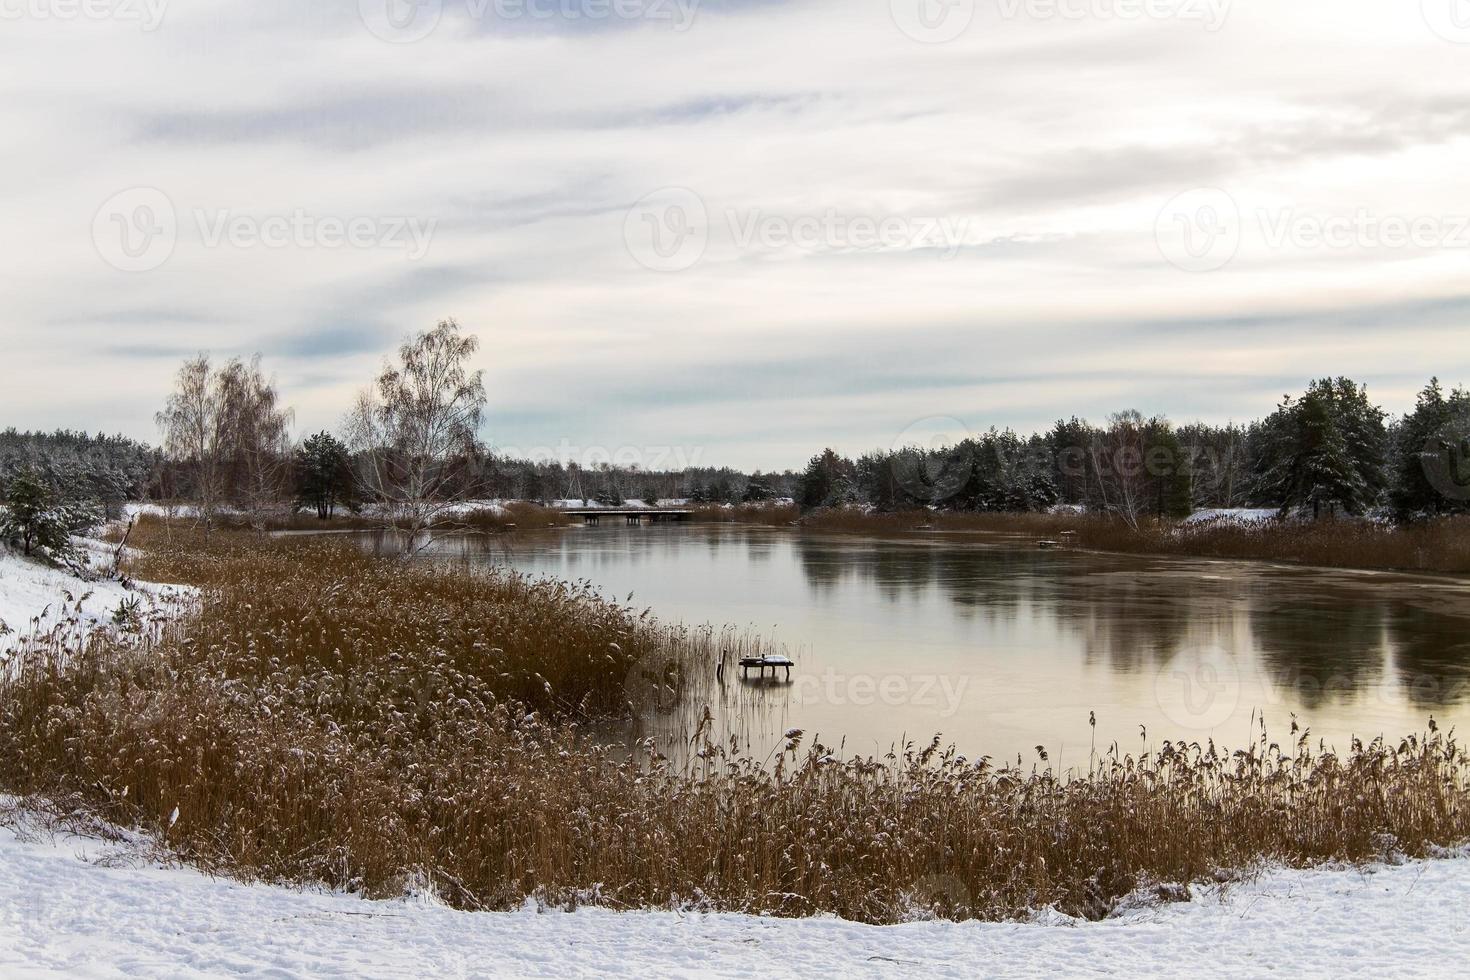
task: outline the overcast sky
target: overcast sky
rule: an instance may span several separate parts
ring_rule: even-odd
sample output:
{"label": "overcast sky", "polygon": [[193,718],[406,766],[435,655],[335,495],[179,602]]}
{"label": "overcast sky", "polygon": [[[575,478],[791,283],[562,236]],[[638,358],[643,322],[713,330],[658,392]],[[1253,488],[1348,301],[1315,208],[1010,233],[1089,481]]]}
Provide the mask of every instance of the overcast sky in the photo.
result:
{"label": "overcast sky", "polygon": [[1184,421],[1255,419],[1315,375],[1350,374],[1391,411],[1403,411],[1429,376],[1470,381],[1470,3],[1459,0],[437,0],[0,0],[0,425],[105,429],[156,441],[152,417],[184,355],[261,353],[305,431],[332,426],[400,337],[451,315],[480,337],[490,399],[486,439],[512,449],[671,451],[664,462],[796,467],[823,444],[858,452],[937,426],[1044,428],[1058,416],[1134,408]]}

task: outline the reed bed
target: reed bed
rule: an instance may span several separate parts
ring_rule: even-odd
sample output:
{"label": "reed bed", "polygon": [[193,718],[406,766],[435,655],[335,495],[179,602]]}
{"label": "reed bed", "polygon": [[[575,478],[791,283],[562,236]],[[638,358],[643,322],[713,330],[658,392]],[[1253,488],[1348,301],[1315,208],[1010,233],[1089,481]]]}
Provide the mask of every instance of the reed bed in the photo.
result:
{"label": "reed bed", "polygon": [[[1175,741],[1104,749],[1086,773],[1053,773],[1040,746],[1034,759],[967,758],[935,742],[900,745],[881,757],[850,757],[793,729],[770,758],[753,759],[684,699],[705,689],[715,661],[735,642],[757,651],[760,638],[671,628],[573,585],[558,585],[428,563],[373,559],[334,541],[276,541],[218,533],[207,542],[153,539],[145,527],[134,575],[198,585],[203,597],[195,614],[117,637],[58,630],[25,644],[0,683],[0,789],[74,801],[109,821],[151,829],[187,862],[244,879],[321,884],[383,898],[426,889],[459,908],[510,909],[531,896],[558,906],[721,909],[794,916],[828,913],[875,923],[931,916],[1004,920],[1047,906],[1096,919],[1140,889],[1179,898],[1193,881],[1241,873],[1266,860],[1293,864],[1427,854],[1470,837],[1470,762],[1452,733],[1430,730],[1397,743],[1354,744],[1339,754],[1296,729],[1279,745],[1266,733],[1239,751]],[[591,729],[640,710],[640,691],[685,702],[692,724],[678,758],[646,739],[636,753],[599,744]]]}
{"label": "reed bed", "polygon": [[801,516],[801,509],[794,504],[761,503],[726,506],[715,504],[696,504],[688,506],[693,514],[693,520],[706,523],[729,523],[785,526],[797,523]]}

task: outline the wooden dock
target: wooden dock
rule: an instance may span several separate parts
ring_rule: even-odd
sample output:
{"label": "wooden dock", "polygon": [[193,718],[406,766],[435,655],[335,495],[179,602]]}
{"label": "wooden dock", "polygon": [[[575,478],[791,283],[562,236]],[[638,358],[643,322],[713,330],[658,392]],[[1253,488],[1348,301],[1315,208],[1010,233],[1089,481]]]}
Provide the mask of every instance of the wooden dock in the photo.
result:
{"label": "wooden dock", "polygon": [[767,657],[742,658],[739,663],[742,669],[742,677],[748,679],[750,668],[756,668],[759,672],[758,677],[764,678],[766,669],[770,669],[772,678],[776,678],[776,671],[785,668],[785,679],[789,682],[791,678],[791,672],[794,662],[788,657],[781,655],[772,655]]}
{"label": "wooden dock", "polygon": [[688,521],[693,515],[693,510],[653,508],[564,508],[561,513],[574,517],[580,517],[586,525],[597,525],[605,518],[612,520],[622,518],[627,525],[634,526],[646,523],[655,524],[659,523]]}

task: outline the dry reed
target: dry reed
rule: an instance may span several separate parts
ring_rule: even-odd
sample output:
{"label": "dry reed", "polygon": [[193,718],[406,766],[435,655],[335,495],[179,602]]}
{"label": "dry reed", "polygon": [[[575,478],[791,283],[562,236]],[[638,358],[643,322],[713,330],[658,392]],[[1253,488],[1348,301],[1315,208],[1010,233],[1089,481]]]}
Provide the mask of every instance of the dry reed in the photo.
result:
{"label": "dry reed", "polygon": [[902,746],[885,756],[849,758],[792,730],[774,758],[760,761],[715,738],[699,713],[681,763],[665,758],[650,740],[633,759],[588,737],[590,723],[626,712],[635,679],[652,674],[657,688],[699,690],[722,639],[670,628],[594,595],[586,586],[541,583],[442,564],[373,559],[338,541],[271,541],[243,534],[184,541],[144,528],[134,541],[149,550],[132,573],[201,587],[198,613],[115,638],[59,630],[28,643],[0,683],[0,789],[80,801],[104,818],[154,829],[187,861],[245,879],[319,883],[381,897],[427,887],[460,908],[510,908],[532,895],[562,905],[728,909],[782,915],[833,914],[878,923],[929,915],[1000,920],[1044,906],[1097,918],[1135,889],[1239,872],[1261,861],[1304,862],[1423,853],[1470,837],[1470,763],[1452,734],[1431,730],[1395,745],[1377,741],[1337,755],[1302,731],[1278,746],[1267,735],[1239,752],[1179,741],[1131,753],[1115,745],[1095,758],[1090,773],[1060,776],[1039,756],[1006,764],[964,757],[938,743]]}

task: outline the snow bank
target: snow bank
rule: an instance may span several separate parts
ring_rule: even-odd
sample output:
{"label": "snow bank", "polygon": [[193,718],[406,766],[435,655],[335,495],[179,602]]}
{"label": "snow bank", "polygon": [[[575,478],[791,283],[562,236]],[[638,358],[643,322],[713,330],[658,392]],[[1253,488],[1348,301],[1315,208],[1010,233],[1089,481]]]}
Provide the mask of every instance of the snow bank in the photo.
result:
{"label": "snow bank", "polygon": [[[194,594],[190,588],[135,582],[130,590],[117,581],[86,581],[63,569],[53,568],[25,558],[0,545],[0,620],[10,631],[0,630],[0,654],[13,648],[22,636],[45,630],[71,615],[77,615],[83,627],[91,627],[111,622],[113,615],[125,601],[141,598],[143,605],[176,605]],[[76,538],[74,542],[93,568],[106,567],[112,560],[112,546],[100,541]]]}
{"label": "snow bank", "polygon": [[346,896],[213,880],[191,870],[118,866],[100,842],[73,838],[26,843],[0,828],[0,975],[11,977],[223,976],[625,976],[918,977],[1139,975],[1332,977],[1356,974],[1378,977],[1458,975],[1470,957],[1470,857],[1348,870],[1276,870],[1233,888],[1197,889],[1194,902],[1139,908],[1098,924],[1050,916],[1048,924],[917,923],[892,927],[863,926],[834,919],[790,920],[719,914],[564,912],[465,913],[420,901],[369,902]]}

